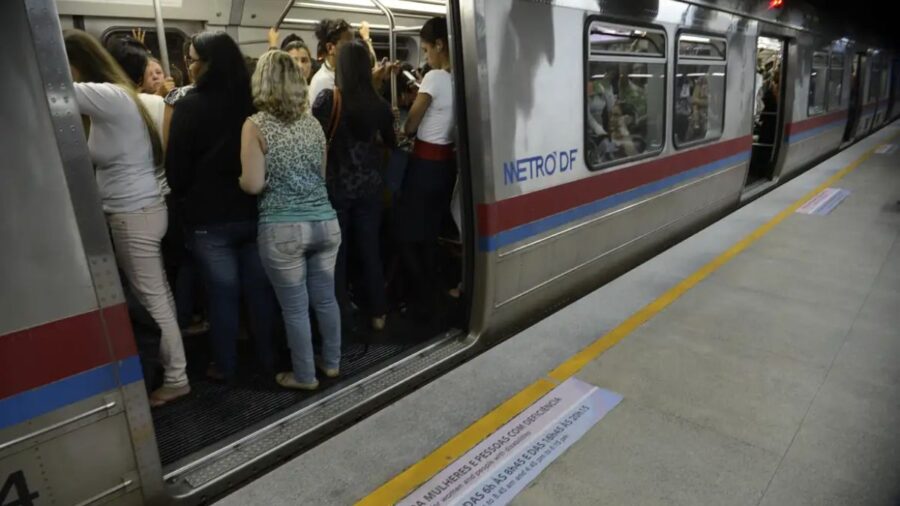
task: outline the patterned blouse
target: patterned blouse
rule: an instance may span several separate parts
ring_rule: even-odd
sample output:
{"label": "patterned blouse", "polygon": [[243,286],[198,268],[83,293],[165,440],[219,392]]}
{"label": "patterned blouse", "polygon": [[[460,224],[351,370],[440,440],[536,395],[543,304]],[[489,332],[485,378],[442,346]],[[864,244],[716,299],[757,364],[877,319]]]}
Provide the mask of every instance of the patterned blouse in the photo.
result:
{"label": "patterned blouse", "polygon": [[[342,112],[328,156],[327,183],[329,192],[338,207],[345,201],[376,194],[382,190],[382,173],[386,150],[396,147],[396,139],[390,105],[378,97],[374,95],[371,100],[358,104],[355,116],[349,113],[346,97],[343,102]],[[321,124],[324,132],[331,132],[331,115],[333,107],[334,93],[331,89],[320,92],[312,107],[313,114]]]}
{"label": "patterned blouse", "polygon": [[320,124],[310,114],[304,114],[297,120],[287,123],[266,112],[258,112],[249,118],[258,126],[267,144],[266,161],[266,185],[258,200],[260,223],[307,221],[322,221],[336,218],[336,214],[329,201],[322,172],[326,144],[326,140]]}

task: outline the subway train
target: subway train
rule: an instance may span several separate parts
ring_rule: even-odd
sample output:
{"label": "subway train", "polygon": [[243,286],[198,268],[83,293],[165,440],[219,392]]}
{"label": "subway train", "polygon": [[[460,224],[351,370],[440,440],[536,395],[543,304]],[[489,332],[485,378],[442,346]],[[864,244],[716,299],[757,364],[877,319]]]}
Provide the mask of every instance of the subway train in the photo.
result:
{"label": "subway train", "polygon": [[[195,504],[207,502],[528,326],[899,116],[897,59],[885,40],[842,31],[840,20],[818,18],[815,10],[798,3],[779,7],[753,1],[599,0],[302,0],[8,0],[0,3],[3,69],[4,183],[0,189],[2,257],[0,272],[0,504]],[[154,343],[154,329],[142,322],[120,277],[101,208],[60,30],[79,27],[105,42],[144,28],[148,47],[168,65],[181,66],[183,42],[204,30],[226,30],[250,58],[265,52],[268,27],[298,35],[315,47],[313,28],[318,19],[343,17],[354,26],[369,21],[377,54],[420,65],[418,28],[433,15],[448,18],[456,105],[456,154],[462,219],[459,233],[443,233],[441,278],[447,287],[460,286],[461,296],[442,299],[441,318],[431,325],[404,324],[402,302],[393,306],[386,332],[345,336],[343,376],[312,393],[285,392],[247,371],[238,381],[222,384],[203,379],[204,337],[185,338],[194,390],[190,397],[151,410],[147,393],[159,376],[142,342]]]}

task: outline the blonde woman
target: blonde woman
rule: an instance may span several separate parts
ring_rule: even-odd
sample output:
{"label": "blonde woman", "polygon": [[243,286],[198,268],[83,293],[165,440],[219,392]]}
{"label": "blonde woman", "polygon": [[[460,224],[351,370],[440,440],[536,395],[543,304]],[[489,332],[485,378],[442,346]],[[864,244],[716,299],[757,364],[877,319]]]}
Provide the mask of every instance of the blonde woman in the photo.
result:
{"label": "blonde woman", "polygon": [[161,330],[160,357],[164,371],[164,384],[150,395],[151,406],[159,406],[190,393],[181,333],[176,320],[174,302],[163,268],[160,246],[168,225],[167,209],[155,174],[163,156],[161,139],[148,111],[138,98],[132,83],[115,61],[91,35],[77,30],[67,30],[63,36],[74,83],[74,95],[81,113],[91,118],[91,127],[88,145],[96,170],[97,183],[115,247],[117,260],[136,296],[152,316]]}
{"label": "blonde woman", "polygon": [[276,381],[285,388],[312,390],[318,387],[308,311],[310,306],[315,310],[322,340],[322,357],[318,365],[327,378],[339,375],[341,333],[340,314],[335,295],[334,272],[341,236],[336,214],[329,201],[324,179],[326,140],[321,126],[308,112],[307,86],[300,69],[285,51],[269,51],[260,58],[252,78],[253,102],[258,111],[243,124],[241,148],[242,174],[240,180],[241,189],[258,196],[259,224],[258,240],[260,256],[282,308],[294,371],[276,374]]}

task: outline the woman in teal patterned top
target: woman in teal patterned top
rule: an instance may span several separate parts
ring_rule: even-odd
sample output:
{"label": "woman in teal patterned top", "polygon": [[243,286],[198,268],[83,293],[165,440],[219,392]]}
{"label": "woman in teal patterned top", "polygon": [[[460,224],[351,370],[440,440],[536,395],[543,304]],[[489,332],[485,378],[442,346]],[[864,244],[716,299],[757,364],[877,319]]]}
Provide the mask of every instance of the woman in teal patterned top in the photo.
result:
{"label": "woman in teal patterned top", "polygon": [[[308,112],[307,87],[300,70],[289,55],[282,51],[269,51],[260,58],[252,78],[253,100],[259,112],[248,118],[243,127],[241,151],[242,167],[241,188],[248,193],[259,195],[259,222],[258,243],[262,262],[282,307],[294,371],[276,374],[276,381],[283,387],[310,390],[317,388],[316,367],[328,378],[339,375],[341,338],[340,315],[334,289],[334,269],[341,236],[336,214],[329,201],[324,179],[326,140],[320,124]],[[308,313],[310,304],[315,311],[323,343],[321,361],[313,358],[312,334]]]}

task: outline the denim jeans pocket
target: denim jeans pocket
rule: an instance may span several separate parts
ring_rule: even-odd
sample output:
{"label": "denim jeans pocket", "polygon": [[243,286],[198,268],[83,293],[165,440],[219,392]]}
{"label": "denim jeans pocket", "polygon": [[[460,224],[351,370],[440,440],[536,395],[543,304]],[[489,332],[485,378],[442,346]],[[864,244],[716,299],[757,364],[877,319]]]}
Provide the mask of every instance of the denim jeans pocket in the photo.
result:
{"label": "denim jeans pocket", "polygon": [[285,256],[295,256],[301,253],[303,249],[303,236],[301,224],[289,223],[277,224],[264,225],[261,234],[265,247],[270,251]]}

